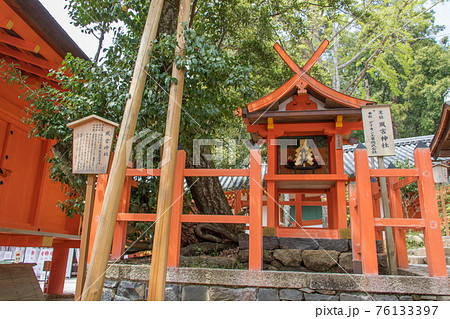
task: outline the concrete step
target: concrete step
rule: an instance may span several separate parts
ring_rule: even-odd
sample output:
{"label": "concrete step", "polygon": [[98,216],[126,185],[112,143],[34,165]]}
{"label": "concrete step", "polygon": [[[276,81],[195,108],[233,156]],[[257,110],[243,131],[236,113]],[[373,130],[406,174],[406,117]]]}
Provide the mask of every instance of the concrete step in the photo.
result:
{"label": "concrete step", "polygon": [[[408,251],[408,255],[411,256],[426,256],[426,253],[425,248],[419,248],[415,249],[409,249]],[[450,257],[450,247],[444,247],[444,250],[445,256]]]}
{"label": "concrete step", "polygon": [[427,264],[425,256],[417,256],[412,255],[408,256],[409,262],[409,264]]}
{"label": "concrete step", "polygon": [[[410,255],[408,256],[409,262],[409,264],[415,264],[413,265],[422,264],[427,264],[427,260],[426,256],[420,256]],[[445,258],[446,262],[447,263],[445,264],[450,266],[450,257],[446,256]]]}
{"label": "concrete step", "polygon": [[[428,265],[424,264],[413,264],[409,266],[409,269],[399,269],[399,272],[404,274],[405,275],[410,275],[423,276],[428,277]],[[450,278],[450,266],[447,266],[448,277],[449,276]]]}

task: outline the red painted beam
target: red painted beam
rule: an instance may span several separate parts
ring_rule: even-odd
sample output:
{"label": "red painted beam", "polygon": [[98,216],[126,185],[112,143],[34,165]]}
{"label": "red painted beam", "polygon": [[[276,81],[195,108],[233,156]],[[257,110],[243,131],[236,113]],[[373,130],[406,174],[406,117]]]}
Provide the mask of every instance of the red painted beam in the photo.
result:
{"label": "red painted beam", "polygon": [[417,181],[418,179],[418,177],[407,177],[395,183],[393,187],[395,191],[396,190],[400,189],[412,183]]}
{"label": "red painted beam", "polygon": [[8,18],[0,16],[0,27],[10,30],[13,26],[14,25],[13,21]]}
{"label": "red painted beam", "polygon": [[144,222],[155,221],[156,219],[156,214],[147,214],[127,213],[119,213],[117,216],[117,221],[139,221]]}
{"label": "red painted beam", "polygon": [[388,226],[392,227],[413,228],[424,228],[425,226],[425,221],[422,219],[417,219],[395,218],[391,218],[387,219],[381,218],[374,218],[375,226],[378,227],[383,227]]}
{"label": "red painted beam", "polygon": [[21,39],[7,34],[1,33],[0,34],[0,42],[2,42],[16,47],[20,49],[26,50],[31,52],[38,53],[40,49],[40,47],[36,44],[31,41]]}
{"label": "red painted beam", "polygon": [[57,84],[57,80],[48,76],[48,70],[45,70],[28,64],[19,62],[12,59],[6,58],[3,59],[8,63],[15,64],[18,69],[31,73],[38,76],[43,79],[45,79],[51,81],[56,85]]}
{"label": "red painted beam", "polygon": [[52,69],[56,70],[60,67],[57,64],[44,59],[39,58],[29,54],[27,54],[17,51],[11,49],[3,46],[0,46],[0,54],[2,54],[18,59],[18,60],[33,64],[40,67],[47,69]]}
{"label": "red painted beam", "polygon": [[204,176],[250,176],[250,170],[248,169],[185,169],[184,172],[184,176],[191,176],[195,177]]}
{"label": "red painted beam", "polygon": [[373,177],[417,177],[418,175],[417,171],[414,169],[370,169],[370,176]]}
{"label": "red painted beam", "polygon": [[271,175],[267,174],[265,177],[265,181],[347,181],[349,177],[345,174],[283,174]]}
{"label": "red painted beam", "polygon": [[249,216],[224,215],[198,215],[188,214],[184,214],[182,215],[181,216],[181,222],[200,223],[233,223],[238,224],[245,223],[243,224],[249,223]]}
{"label": "red painted beam", "polygon": [[127,169],[126,174],[126,176],[160,176],[161,174],[161,169]]}

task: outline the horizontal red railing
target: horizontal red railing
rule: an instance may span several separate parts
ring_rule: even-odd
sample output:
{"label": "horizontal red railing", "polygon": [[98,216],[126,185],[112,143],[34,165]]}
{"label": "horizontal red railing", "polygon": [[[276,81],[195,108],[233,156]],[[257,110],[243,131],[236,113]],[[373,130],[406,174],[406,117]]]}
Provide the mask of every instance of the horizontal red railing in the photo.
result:
{"label": "horizontal red railing", "polygon": [[190,214],[184,214],[180,216],[181,222],[200,223],[249,223],[249,216],[229,215],[210,215]]}
{"label": "horizontal red railing", "polygon": [[418,173],[416,169],[371,169],[369,170],[371,178],[372,177],[417,177]]}
{"label": "horizontal red railing", "polygon": [[[225,215],[212,215],[190,214],[183,214],[179,217],[181,222],[196,223],[249,223],[249,216]],[[183,171],[183,177],[225,176],[250,176],[250,169],[185,169]],[[156,221],[156,214],[119,213],[117,217],[117,221],[130,221],[151,222]],[[143,177],[148,176],[161,176],[161,169],[132,169],[128,168],[125,176],[139,176]]]}
{"label": "horizontal red railing", "polygon": [[425,227],[425,221],[422,219],[417,219],[395,218],[391,218],[387,219],[381,218],[374,218],[374,225],[377,227],[391,227],[412,228],[421,228]]}
{"label": "horizontal red railing", "polygon": [[395,191],[402,188],[408,185],[417,181],[418,179],[418,177],[414,176],[415,177],[411,176],[403,179],[398,182],[395,183],[393,187]]}
{"label": "horizontal red railing", "polygon": [[264,179],[267,181],[348,181],[348,175],[344,174],[283,174],[271,175],[267,174]]}

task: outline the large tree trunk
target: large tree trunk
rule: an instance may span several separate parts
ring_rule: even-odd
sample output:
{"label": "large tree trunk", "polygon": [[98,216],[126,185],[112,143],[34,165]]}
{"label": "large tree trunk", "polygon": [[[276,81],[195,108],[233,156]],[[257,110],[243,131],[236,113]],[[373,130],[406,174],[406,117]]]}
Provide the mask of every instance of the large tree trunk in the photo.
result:
{"label": "large tree trunk", "polygon": [[[211,215],[232,215],[232,211],[227,199],[220,184],[218,177],[185,177],[191,192],[197,212],[195,213]],[[183,233],[188,237],[181,241],[186,245],[196,243],[192,236],[194,233],[198,241],[209,241],[218,243],[227,242],[238,242],[238,234],[243,229],[242,225],[236,224],[215,224],[204,223],[200,224],[192,224],[183,228]],[[214,163],[207,160],[204,155],[200,155],[200,161],[199,165],[194,165],[191,156],[187,156],[186,161],[186,167],[199,169],[204,168],[214,168]]]}
{"label": "large tree trunk", "polygon": [[[232,212],[221,186],[218,177],[186,177],[186,180],[192,194],[196,207],[201,214],[216,215],[231,215]],[[186,168],[195,168],[199,169],[204,168],[214,168],[214,162],[208,161],[201,153],[200,158],[200,165],[194,165],[191,156],[187,156],[186,161]]]}

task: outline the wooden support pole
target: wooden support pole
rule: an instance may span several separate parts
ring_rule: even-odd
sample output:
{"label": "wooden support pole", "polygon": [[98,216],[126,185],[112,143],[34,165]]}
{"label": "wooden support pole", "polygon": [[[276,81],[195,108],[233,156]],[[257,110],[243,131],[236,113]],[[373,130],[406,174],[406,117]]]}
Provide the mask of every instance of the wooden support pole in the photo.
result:
{"label": "wooden support pole", "polygon": [[[165,133],[165,142],[163,148],[163,162],[167,164],[162,166],[159,187],[157,210],[157,216],[153,244],[153,249],[149,283],[148,296],[148,301],[164,301],[167,267],[172,204],[173,200],[175,176],[176,160],[176,152],[178,144],[178,140],[183,93],[184,77],[184,69],[178,69],[175,62],[173,62],[172,71],[172,77],[177,80],[171,83]],[[183,33],[183,23],[188,22],[191,0],[181,0],[179,9],[177,33],[177,46],[175,50],[175,57],[182,56],[184,53],[185,41]]]}
{"label": "wooden support pole", "polygon": [[262,270],[263,244],[262,208],[262,200],[263,188],[261,180],[261,153],[259,149],[252,149],[250,152],[250,179],[249,202],[250,207],[249,238],[249,270]]}
{"label": "wooden support pole", "polygon": [[354,154],[355,163],[357,198],[357,210],[359,214],[360,230],[361,255],[362,263],[362,272],[367,275],[378,275],[378,265],[376,247],[375,231],[373,213],[373,204],[371,190],[371,186],[367,150],[365,146],[360,143],[357,147]]}
{"label": "wooden support pole", "polygon": [[83,222],[81,238],[80,247],[80,252],[77,273],[77,278],[75,296],[74,300],[76,301],[80,300],[81,293],[82,293],[85,280],[86,276],[87,260],[89,248],[89,239],[91,230],[92,218],[92,213],[94,204],[96,175],[90,173],[87,178],[86,194],[85,199],[85,203],[83,215]]}
{"label": "wooden support pole", "polygon": [[94,242],[90,266],[88,270],[86,281],[82,296],[82,300],[100,300],[110,251],[112,242],[113,234],[116,222],[120,197],[124,183],[129,156],[131,151],[131,147],[143,94],[147,74],[146,67],[150,60],[150,55],[157,32],[163,4],[163,0],[152,0],[150,6],[137,57],[129,93],[130,97],[127,101],[121,125],[110,174],[103,204],[100,218]]}
{"label": "wooden support pole", "polygon": [[431,157],[429,148],[423,143],[418,143],[414,153],[414,157],[415,163],[419,177],[417,182],[419,195],[421,213],[425,223],[424,236],[429,276],[432,277],[447,277],[447,271],[441,231],[436,196],[435,186],[432,167]]}
{"label": "wooden support pole", "polygon": [[440,188],[440,192],[441,204],[443,214],[444,224],[446,235],[447,236],[449,236],[449,228],[447,212],[445,200],[445,194],[442,183],[439,184]]}
{"label": "wooden support pole", "polygon": [[[387,256],[390,275],[397,275],[397,264],[395,254],[395,250],[393,232],[392,227],[385,227],[386,244],[387,252]],[[380,188],[384,218],[391,218],[388,194],[386,181],[386,177],[379,177]],[[378,156],[378,169],[385,169],[383,156]]]}

